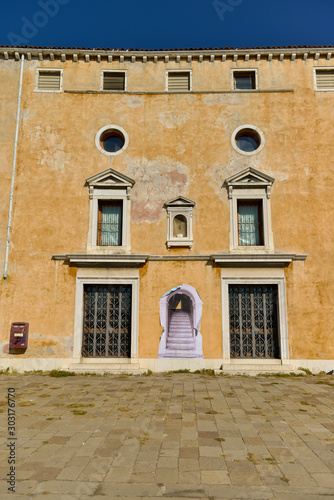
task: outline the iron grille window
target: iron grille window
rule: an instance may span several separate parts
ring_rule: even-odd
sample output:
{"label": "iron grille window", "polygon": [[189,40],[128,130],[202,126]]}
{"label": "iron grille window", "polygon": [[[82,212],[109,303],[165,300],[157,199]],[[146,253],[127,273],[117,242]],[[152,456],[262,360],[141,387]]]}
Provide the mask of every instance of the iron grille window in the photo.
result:
{"label": "iron grille window", "polygon": [[252,245],[263,245],[263,231],[262,208],[262,200],[246,200],[248,201],[238,200],[238,231],[239,245],[243,246]]}
{"label": "iron grille window", "polygon": [[180,92],[185,91],[189,91],[190,89],[190,72],[169,72],[168,75],[168,91],[178,91]]}
{"label": "iron grille window", "polygon": [[103,90],[115,90],[124,91],[125,89],[125,73],[117,72],[104,72],[103,75]]}
{"label": "iron grille window", "polygon": [[82,357],[115,357],[122,358],[131,356],[131,312],[132,290],[131,285],[86,285],[84,289],[84,311]]}
{"label": "iron grille window", "polygon": [[61,80],[61,71],[38,71],[38,90],[47,90],[58,91],[60,90]]}
{"label": "iron grille window", "polygon": [[234,73],[233,71],[234,83],[234,89],[237,90],[245,90],[256,89],[256,84],[255,71],[235,71]]}
{"label": "iron grille window", "polygon": [[122,201],[99,201],[99,208],[98,231],[98,245],[104,246],[105,245],[114,246],[118,246],[122,245],[122,213],[123,209],[122,205]]}
{"label": "iron grille window", "polygon": [[230,337],[230,354],[231,358],[279,358],[279,352],[278,331],[277,316],[278,296],[277,285],[256,285],[252,286],[238,285],[229,285],[229,292]]}

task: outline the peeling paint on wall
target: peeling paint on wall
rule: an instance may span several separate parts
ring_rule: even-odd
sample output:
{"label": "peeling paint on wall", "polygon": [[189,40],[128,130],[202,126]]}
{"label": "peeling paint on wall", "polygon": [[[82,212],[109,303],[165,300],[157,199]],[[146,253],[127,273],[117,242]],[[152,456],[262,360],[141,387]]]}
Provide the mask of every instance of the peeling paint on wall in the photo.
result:
{"label": "peeling paint on wall", "polygon": [[38,144],[38,151],[40,155],[40,164],[50,169],[60,170],[65,167],[66,160],[68,155],[65,152],[65,148],[66,142],[65,138],[60,138],[58,133],[53,131],[50,126],[47,126],[45,131],[38,125],[31,133],[31,140]]}
{"label": "peeling paint on wall", "polygon": [[244,98],[242,94],[215,94],[213,95],[205,95],[202,99],[205,104],[210,105],[222,104],[229,105],[235,105],[239,106],[243,104],[243,102]]}
{"label": "peeling paint on wall", "polygon": [[168,128],[175,128],[180,125],[181,125],[190,119],[190,114],[186,112],[176,111],[167,111],[165,112],[161,112],[159,115],[159,122],[164,126]]}
{"label": "peeling paint on wall", "polygon": [[181,163],[169,158],[162,156],[150,161],[146,158],[128,159],[127,164],[126,174],[135,179],[136,184],[133,190],[131,220],[136,223],[145,222],[154,222],[163,217],[164,213],[162,206],[164,202],[179,195],[187,196],[186,195],[189,184],[189,168]]}
{"label": "peeling paint on wall", "polygon": [[130,107],[138,107],[142,105],[143,103],[143,98],[138,97],[134,96],[129,96],[131,97],[124,97],[120,103]]}

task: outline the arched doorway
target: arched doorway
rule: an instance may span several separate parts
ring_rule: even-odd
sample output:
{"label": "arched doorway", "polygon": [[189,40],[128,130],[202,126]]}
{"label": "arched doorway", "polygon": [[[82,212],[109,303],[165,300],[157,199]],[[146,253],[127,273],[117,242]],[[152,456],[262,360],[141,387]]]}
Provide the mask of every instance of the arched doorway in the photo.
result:
{"label": "arched doorway", "polygon": [[203,358],[202,343],[202,337],[199,330],[202,312],[202,302],[196,290],[189,285],[183,284],[168,291],[160,300],[160,316],[161,324],[164,329],[160,341],[158,358]]}

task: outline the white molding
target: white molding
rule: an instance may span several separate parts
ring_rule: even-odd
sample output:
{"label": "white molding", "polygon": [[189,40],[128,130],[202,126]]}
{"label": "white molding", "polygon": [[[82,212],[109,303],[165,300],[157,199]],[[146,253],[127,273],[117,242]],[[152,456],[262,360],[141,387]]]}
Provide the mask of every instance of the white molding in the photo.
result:
{"label": "white molding", "polygon": [[[41,67],[36,69],[35,78],[35,85],[34,92],[53,93],[61,93],[63,90],[63,69],[61,68],[45,68]],[[60,86],[58,90],[40,89],[38,88],[39,72],[47,72],[52,73],[59,72],[60,74]]]}
{"label": "white molding", "polygon": [[[247,92],[253,90],[258,90],[258,69],[256,68],[241,68],[243,69],[236,68],[232,68],[231,71],[231,89],[236,91],[239,92]],[[239,73],[243,72],[247,73],[251,73],[254,72],[255,76],[255,88],[253,89],[235,89],[234,73],[237,73],[235,72]]]}
{"label": "white molding", "polygon": [[[213,54],[216,60],[224,57],[233,60],[237,60],[249,55],[250,59],[256,59],[260,61],[261,57],[269,59],[279,58],[282,53],[287,59],[291,60],[291,55],[296,54],[296,57],[303,57],[306,48],[301,46],[289,48],[280,46],[260,49],[256,48],[233,49],[235,48],[220,49],[166,50],[162,51],[156,50],[128,50],[106,49],[98,51],[95,49],[61,48],[63,47],[53,48],[28,46],[24,47],[9,46],[3,46],[0,50],[0,54],[8,53],[9,57],[19,60],[21,55],[31,52],[33,58],[37,57],[41,60],[48,59],[52,53],[55,58],[61,57],[61,54],[71,57],[75,56],[75,60],[85,60],[85,56],[89,54],[90,60],[95,60],[99,63],[103,60],[107,60],[110,55],[115,60],[119,60],[123,63],[125,58],[130,60],[133,57],[140,61],[145,55],[150,60],[155,62],[159,59],[163,61],[174,59],[178,56],[182,59],[189,57],[196,58],[202,62],[204,57],[209,59]],[[327,58],[329,53],[333,52],[333,45],[308,47],[308,58],[312,59]]]}
{"label": "white molding", "polygon": [[[259,153],[263,148],[265,144],[265,137],[262,131],[257,127],[251,124],[243,124],[235,129],[232,134],[231,139],[231,143],[233,147],[238,153],[243,155],[246,156],[251,156]],[[239,132],[243,130],[248,130],[248,129],[253,131],[257,133],[259,135],[260,139],[260,144],[259,146],[256,150],[249,152],[244,151],[239,148],[238,147],[236,143],[236,137]]]}
{"label": "white molding", "polygon": [[[127,78],[128,80],[127,74],[127,70],[107,69],[103,69],[102,71],[101,69],[100,80],[100,89],[101,91],[116,92],[121,93],[127,91]],[[104,77],[104,73],[119,73],[124,74],[124,90],[109,90],[109,91],[104,89],[103,86]]]}
{"label": "white molding", "polygon": [[187,92],[191,92],[192,90],[192,70],[190,69],[178,69],[176,70],[166,70],[165,77],[165,88],[166,92],[173,93],[177,93],[177,91],[172,91],[168,90],[168,75],[171,73],[189,73],[189,91]]}
{"label": "white molding", "polygon": [[236,271],[236,277],[224,276],[224,270],[222,270],[222,281],[221,285],[222,293],[222,329],[223,359],[229,361],[230,359],[230,338],[229,315],[229,285],[239,284],[240,285],[278,285],[278,333],[280,352],[280,358],[283,364],[288,363],[289,357],[288,329],[287,320],[286,289],[284,276],[280,277],[270,275],[270,270],[268,270],[268,277],[263,277],[263,273],[259,273],[259,277],[254,276],[256,270],[252,269],[250,273],[246,268],[242,277],[238,276],[239,272]]}
{"label": "white molding", "polygon": [[[118,277],[115,269],[115,276],[102,278],[100,277],[91,277],[89,268],[86,271],[86,276],[81,276],[76,278],[75,309],[73,340],[73,358],[80,359],[82,356],[83,321],[84,307],[84,285],[88,284],[95,285],[107,284],[132,285],[131,334],[131,359],[138,358],[138,344],[139,312],[139,276],[134,278],[133,276],[126,277],[121,269],[119,273]],[[99,358],[96,358],[96,362],[99,363]]]}
{"label": "white molding", "polygon": [[[171,247],[189,247],[191,250],[193,243],[193,230],[192,226],[193,218],[193,208],[197,205],[193,201],[181,196],[179,196],[170,200],[164,204],[164,208],[166,209],[167,213],[167,240],[166,244],[169,251]],[[177,215],[181,215],[185,217],[186,221],[187,229],[187,233],[186,237],[182,237],[174,235],[174,230],[173,225],[174,219]]]}
{"label": "white molding", "polygon": [[334,70],[334,66],[328,67],[330,66],[318,66],[313,68],[314,85],[314,89],[316,92],[320,92],[324,91],[327,92],[334,91],[334,88],[328,88],[318,89],[317,87],[316,74],[317,70],[326,71],[332,71]]}
{"label": "white molding", "polygon": [[[227,185],[230,210],[230,251],[236,251],[239,253],[262,252],[273,251],[274,247],[271,217],[271,205],[270,201],[271,195],[271,187],[274,181],[272,177],[262,173],[251,167],[249,167],[227,178],[224,183]],[[237,206],[238,200],[262,200],[263,232],[264,245],[249,246],[251,245],[239,245],[238,224],[238,210]]]}
{"label": "white molding", "polygon": [[[131,189],[135,183],[134,180],[118,172],[111,168],[85,179],[89,187],[90,205],[90,213],[87,250],[94,251],[98,251],[119,252],[120,248],[129,252],[131,248],[130,220],[131,206]],[[97,246],[98,232],[98,206],[99,200],[117,200],[122,201],[122,246]]]}
{"label": "white molding", "polygon": [[[127,149],[129,142],[129,138],[127,133],[123,128],[119,126],[114,124],[110,124],[103,127],[98,131],[95,137],[95,144],[98,150],[102,153],[107,156],[116,156],[122,153]],[[123,135],[124,139],[124,144],[122,148],[118,151],[114,152],[110,152],[106,151],[101,147],[100,142],[100,138],[102,134],[108,130],[112,131],[114,130],[119,132]]]}

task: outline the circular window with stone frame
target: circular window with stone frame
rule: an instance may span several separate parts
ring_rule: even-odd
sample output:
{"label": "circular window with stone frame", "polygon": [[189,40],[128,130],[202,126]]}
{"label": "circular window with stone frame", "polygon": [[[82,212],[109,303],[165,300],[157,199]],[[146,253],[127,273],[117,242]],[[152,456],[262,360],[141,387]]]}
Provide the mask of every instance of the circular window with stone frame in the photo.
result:
{"label": "circular window with stone frame", "polygon": [[128,135],[124,129],[116,125],[107,125],[99,130],[96,135],[95,139],[95,143],[98,150],[104,154],[110,156],[115,156],[125,151],[128,145],[129,141]]}
{"label": "circular window with stone frame", "polygon": [[232,145],[235,150],[240,154],[248,156],[253,155],[258,153],[263,149],[265,142],[264,135],[260,129],[252,125],[247,124],[239,127],[235,129],[232,135],[231,140]]}

